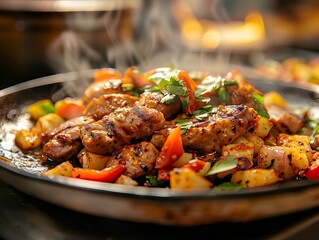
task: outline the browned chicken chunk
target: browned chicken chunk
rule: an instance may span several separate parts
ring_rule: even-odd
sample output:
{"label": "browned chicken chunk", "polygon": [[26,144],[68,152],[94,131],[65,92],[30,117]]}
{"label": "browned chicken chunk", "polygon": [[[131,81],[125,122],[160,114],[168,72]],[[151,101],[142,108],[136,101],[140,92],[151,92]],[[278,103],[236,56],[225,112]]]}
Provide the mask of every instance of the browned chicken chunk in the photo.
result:
{"label": "browned chicken chunk", "polygon": [[110,161],[108,161],[106,167],[109,167],[113,165],[122,164],[126,166],[126,170],[125,170],[124,174],[132,178],[136,178],[146,174],[147,173],[151,172],[154,167],[156,159],[159,153],[159,152],[152,143],[146,142],[142,142],[140,143],[126,146],[116,151],[112,156]]}
{"label": "browned chicken chunk", "polygon": [[117,149],[125,145],[133,143],[137,140],[141,140],[150,137],[156,131],[162,128],[165,123],[165,119],[162,113],[156,110],[141,106],[136,106],[134,107],[128,107],[119,109],[98,121],[90,124],[88,124],[81,129],[81,136],[84,147],[90,152],[100,154],[111,154]]}
{"label": "browned chicken chunk", "polygon": [[[244,105],[234,105],[224,106],[220,105],[216,113],[211,114],[208,118],[200,121],[194,121],[192,125],[182,136],[183,144],[185,148],[190,149],[197,150],[203,153],[220,152],[223,145],[229,144],[236,138],[246,133],[253,128],[254,120],[257,116],[257,112],[255,110]],[[158,148],[161,148],[165,141],[169,133],[168,129],[164,129],[155,133],[150,141]]]}
{"label": "browned chicken chunk", "polygon": [[133,106],[135,102],[139,100],[139,98],[125,94],[104,94],[98,98],[94,98],[87,106],[84,111],[84,114],[88,116],[93,116],[96,120],[100,120],[103,116],[108,115],[112,112],[114,112],[116,109],[124,107]]}
{"label": "browned chicken chunk", "polygon": [[67,121],[63,123],[53,130],[46,135],[51,139],[43,146],[43,153],[50,158],[55,161],[60,162],[68,159],[77,154],[80,150],[82,146],[80,139],[80,127],[86,124],[94,122],[94,119],[90,117],[79,117]]}
{"label": "browned chicken chunk", "polygon": [[121,79],[110,79],[112,80],[108,80],[98,81],[93,83],[87,87],[82,97],[83,103],[85,105],[87,105],[93,98],[97,98],[104,94],[118,93],[122,93],[123,92],[121,87],[122,83]]}
{"label": "browned chicken chunk", "polygon": [[181,109],[182,105],[181,101],[177,96],[175,99],[173,103],[167,104],[161,102],[161,98],[163,97],[160,93],[156,92],[146,92],[140,95],[140,100],[135,104],[138,106],[144,106],[155,109],[163,113],[165,119],[169,119],[176,115]]}

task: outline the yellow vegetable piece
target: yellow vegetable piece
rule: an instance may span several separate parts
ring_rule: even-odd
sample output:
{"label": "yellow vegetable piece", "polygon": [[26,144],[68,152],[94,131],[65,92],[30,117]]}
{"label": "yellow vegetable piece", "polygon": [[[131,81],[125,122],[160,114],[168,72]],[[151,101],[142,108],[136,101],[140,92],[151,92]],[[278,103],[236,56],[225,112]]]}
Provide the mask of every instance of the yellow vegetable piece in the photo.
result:
{"label": "yellow vegetable piece", "polygon": [[45,176],[53,175],[69,177],[72,177],[72,171],[73,167],[71,163],[70,164],[69,160],[58,165],[52,169],[49,170],[41,174]]}
{"label": "yellow vegetable piece", "polygon": [[213,184],[198,173],[190,169],[186,168],[175,168],[170,174],[170,186],[172,189],[185,191],[190,190],[203,190],[211,188]]}
{"label": "yellow vegetable piece", "polygon": [[25,130],[21,130],[16,133],[15,140],[16,145],[23,150],[26,150],[35,148],[41,145],[41,141],[42,141],[41,137],[41,133],[38,129],[34,128],[30,128],[32,129]]}
{"label": "yellow vegetable piece", "polygon": [[274,104],[280,107],[286,108],[288,105],[286,101],[284,99],[278,92],[272,91],[267,93],[264,96],[264,103],[266,107]]}
{"label": "yellow vegetable piece", "polygon": [[54,113],[50,113],[46,115],[39,118],[36,124],[36,127],[40,132],[45,133],[51,130],[59,125],[64,122],[64,119],[62,118],[58,115]]}
{"label": "yellow vegetable piece", "polygon": [[37,120],[41,117],[49,113],[53,113],[55,112],[55,108],[51,100],[47,99],[46,99],[34,103],[28,107],[28,112],[30,115],[32,119]]}
{"label": "yellow vegetable piece", "polygon": [[241,184],[245,186],[247,188],[251,188],[264,186],[268,185],[273,184],[282,180],[282,179],[278,177],[277,173],[272,169],[251,169],[249,170],[238,171],[231,177],[231,182],[235,184]]}

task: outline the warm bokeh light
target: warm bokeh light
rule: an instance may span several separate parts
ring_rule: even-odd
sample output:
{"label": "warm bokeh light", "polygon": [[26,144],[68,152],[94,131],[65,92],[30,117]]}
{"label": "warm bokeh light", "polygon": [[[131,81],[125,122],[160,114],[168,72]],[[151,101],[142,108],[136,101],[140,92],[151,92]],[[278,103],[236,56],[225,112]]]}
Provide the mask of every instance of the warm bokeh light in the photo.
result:
{"label": "warm bokeh light", "polygon": [[[260,13],[256,12],[251,12],[247,14],[244,21],[241,22],[237,21],[222,22],[204,19],[197,19],[189,7],[187,7],[185,2],[179,2],[180,6],[174,10],[177,21],[180,26],[182,38],[186,46],[193,48],[201,48],[211,50],[218,48],[247,49],[260,46],[264,43],[265,35],[265,29],[263,19]],[[185,14],[181,13],[181,9],[185,10]]]}

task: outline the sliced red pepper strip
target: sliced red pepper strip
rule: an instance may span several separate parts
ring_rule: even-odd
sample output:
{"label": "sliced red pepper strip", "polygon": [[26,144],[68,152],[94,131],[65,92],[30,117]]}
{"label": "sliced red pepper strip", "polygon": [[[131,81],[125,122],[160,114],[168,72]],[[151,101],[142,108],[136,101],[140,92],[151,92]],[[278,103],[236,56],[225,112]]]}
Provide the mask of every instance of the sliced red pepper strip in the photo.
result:
{"label": "sliced red pepper strip", "polygon": [[177,160],[184,152],[181,134],[181,126],[179,126],[172,130],[171,131],[166,141],[163,146],[161,151],[157,159],[156,160],[155,168],[162,168],[167,166],[171,164]]}
{"label": "sliced red pepper strip", "polygon": [[313,162],[308,168],[306,172],[305,173],[305,177],[309,180],[319,180],[319,164],[317,162]]}
{"label": "sliced red pepper strip", "polygon": [[71,103],[65,103],[63,104],[58,108],[56,113],[61,117],[68,120],[73,118],[82,116],[83,115],[84,107],[81,105],[75,104],[77,103],[73,103],[69,102]]}
{"label": "sliced red pepper strip", "polygon": [[191,169],[196,172],[198,172],[203,169],[203,166],[204,168],[206,162],[198,159],[194,159],[190,161],[186,164],[181,167],[183,168],[187,168]]}
{"label": "sliced red pepper strip", "polygon": [[77,168],[73,168],[72,171],[72,176],[73,178],[77,178],[95,181],[108,182],[110,183],[115,181],[121,174],[126,168],[123,164],[119,164],[104,169],[99,171],[100,170],[89,169]]}
{"label": "sliced red pepper strip", "polygon": [[186,112],[190,114],[194,113],[193,112],[196,108],[196,102],[195,98],[194,93],[197,87],[197,85],[194,80],[191,79],[187,72],[181,70],[178,75],[178,79],[182,81],[187,90],[187,96],[189,100],[189,102],[186,108]]}
{"label": "sliced red pepper strip", "polygon": [[168,181],[170,180],[170,173],[173,169],[173,167],[169,166],[166,167],[162,168],[161,167],[158,171],[158,178],[159,180]]}

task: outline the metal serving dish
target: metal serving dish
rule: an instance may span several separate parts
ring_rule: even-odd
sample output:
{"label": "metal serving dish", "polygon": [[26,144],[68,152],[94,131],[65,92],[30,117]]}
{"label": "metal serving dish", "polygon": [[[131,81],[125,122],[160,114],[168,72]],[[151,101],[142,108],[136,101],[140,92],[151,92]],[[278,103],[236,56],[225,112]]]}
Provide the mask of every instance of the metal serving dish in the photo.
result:
{"label": "metal serving dish", "polygon": [[[61,94],[62,83],[74,84],[78,85],[92,76],[92,70],[83,74],[71,73],[55,75],[23,83],[0,91],[0,104],[1,108],[0,119],[0,177],[4,182],[29,195],[66,208],[93,215],[137,222],[149,222],[168,225],[195,225],[225,221],[241,222],[281,215],[313,208],[319,205],[319,181],[292,181],[255,189],[246,189],[238,191],[224,192],[217,192],[213,190],[202,192],[175,192],[169,189],[162,189],[127,186],[60,177],[46,177],[38,175],[44,168],[38,160],[22,153],[13,145],[13,136],[16,129],[28,127],[30,123],[25,113],[25,106],[37,100]],[[292,104],[318,106],[319,96],[319,89],[309,89],[304,86],[296,86],[286,83],[274,81],[265,81],[260,79],[249,81],[259,89],[265,92],[272,90],[278,91]]]}

